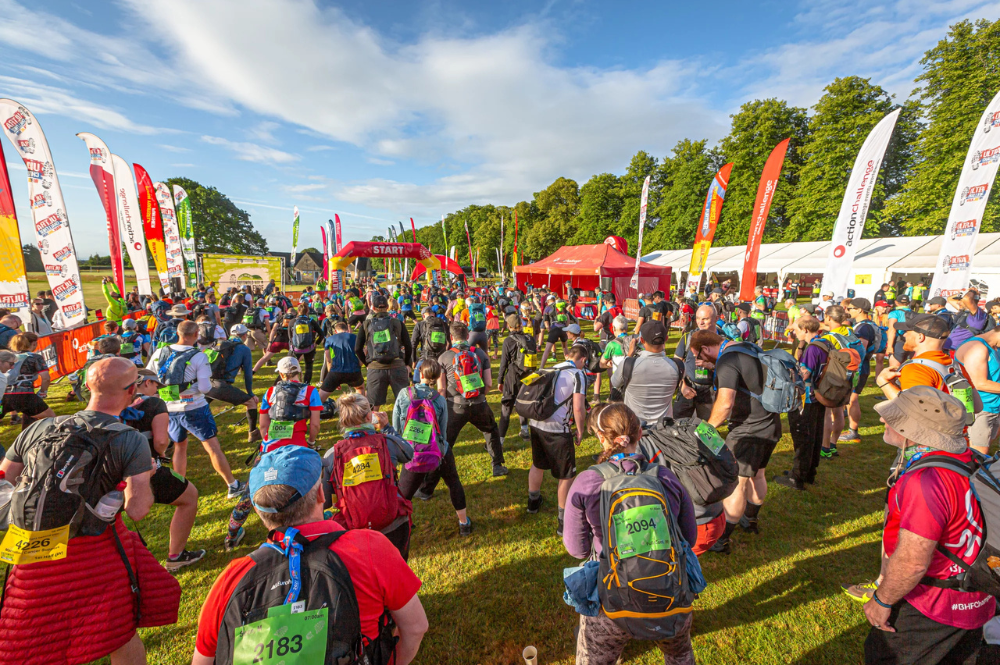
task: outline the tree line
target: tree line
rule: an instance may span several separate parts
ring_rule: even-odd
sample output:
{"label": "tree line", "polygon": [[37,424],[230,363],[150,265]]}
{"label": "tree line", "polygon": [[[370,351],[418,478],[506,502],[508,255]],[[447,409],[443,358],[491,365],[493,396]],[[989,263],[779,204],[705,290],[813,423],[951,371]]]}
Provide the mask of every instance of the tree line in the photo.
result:
{"label": "tree line", "polygon": [[[637,242],[640,195],[645,176],[651,177],[643,251],[691,248],[707,190],[715,173],[727,161],[734,165],[715,239],[715,245],[745,245],[759,179],[766,159],[778,141],[792,137],[764,233],[764,242],[829,240],[856,156],[871,129],[889,112],[902,108],[875,189],[863,237],[941,234],[944,228],[970,141],[983,111],[1000,88],[1000,21],[957,22],[940,42],[924,54],[912,96],[901,103],[871,79],[854,76],[834,79],[810,111],[774,98],[747,102],[732,116],[731,133],[713,147],[704,139],[683,139],[662,159],[641,150],[633,155],[625,174],[597,173],[582,185],[564,176],[515,206],[471,205],[444,217],[449,244],[457,246],[459,262],[468,255],[464,226],[468,222],[474,253],[479,247],[481,266],[495,270],[501,217],[505,218],[504,257],[514,250],[513,216],[517,212],[520,248],[526,261],[544,258],[563,245],[597,244],[610,235],[623,235],[633,253]],[[417,239],[438,254],[446,253],[441,222],[417,229]],[[992,195],[983,220],[982,231],[1000,231],[1000,206]]]}

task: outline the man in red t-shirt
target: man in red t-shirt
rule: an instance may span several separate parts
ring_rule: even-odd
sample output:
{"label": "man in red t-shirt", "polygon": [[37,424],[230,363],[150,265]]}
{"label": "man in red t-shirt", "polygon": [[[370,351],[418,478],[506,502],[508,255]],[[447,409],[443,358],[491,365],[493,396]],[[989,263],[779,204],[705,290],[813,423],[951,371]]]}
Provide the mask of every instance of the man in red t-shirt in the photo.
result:
{"label": "man in red t-shirt", "polygon": [[900,392],[896,398],[874,405],[885,425],[885,442],[903,449],[906,468],[890,490],[882,543],[887,557],[883,562],[883,579],[863,608],[872,628],[865,643],[865,663],[931,664],[945,662],[961,663],[977,651],[982,641],[982,627],[994,616],[995,600],[987,594],[924,584],[924,578],[956,582],[952,579],[963,570],[950,556],[971,566],[983,546],[984,520],[967,476],[954,470],[931,465],[942,460],[971,464],[972,456],[964,433],[966,407],[957,399],[929,386],[919,386]]}
{"label": "man in red t-shirt", "polygon": [[[386,537],[375,530],[359,529],[346,531],[329,547],[331,559],[342,562],[348,573],[357,600],[361,633],[367,640],[374,641],[379,637],[379,619],[388,610],[396,626],[399,640],[395,647],[395,665],[406,665],[413,660],[428,626],[426,615],[417,594],[421,583]],[[249,490],[254,508],[268,529],[295,530],[308,541],[343,530],[332,521],[325,520],[323,512],[324,496],[320,481],[322,469],[321,458],[315,451],[299,446],[283,446],[263,456],[249,476]],[[215,582],[201,610],[192,665],[209,665],[215,663],[221,631],[224,644],[234,648],[236,626],[222,625],[227,607],[240,601],[232,596],[240,582],[257,564],[249,556],[233,560]],[[274,585],[289,591],[284,604],[292,604],[292,617],[296,612],[295,602],[305,601],[304,613],[320,609],[325,601],[319,598],[300,598],[289,573],[293,560],[286,555],[279,560],[286,580]],[[347,607],[331,608],[329,617],[348,611]],[[281,551],[282,541],[272,541],[274,549]],[[267,590],[257,590],[257,596],[267,599]],[[281,613],[271,611],[268,620]],[[231,659],[217,665],[230,665]],[[304,557],[298,556],[299,566]]]}

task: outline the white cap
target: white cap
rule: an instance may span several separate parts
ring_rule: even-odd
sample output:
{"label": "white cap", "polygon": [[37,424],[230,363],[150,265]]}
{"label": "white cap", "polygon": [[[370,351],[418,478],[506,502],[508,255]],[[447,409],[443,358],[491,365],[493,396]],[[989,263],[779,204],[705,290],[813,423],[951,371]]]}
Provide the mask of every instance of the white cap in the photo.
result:
{"label": "white cap", "polygon": [[301,367],[299,362],[294,356],[287,356],[278,361],[277,367],[277,371],[282,374],[289,374],[301,372]]}
{"label": "white cap", "polygon": [[245,334],[248,332],[248,328],[244,324],[237,323],[231,327],[230,331],[230,335],[235,336]]}
{"label": "white cap", "polygon": [[128,330],[137,329],[137,322],[133,319],[125,319],[121,322],[124,329]]}

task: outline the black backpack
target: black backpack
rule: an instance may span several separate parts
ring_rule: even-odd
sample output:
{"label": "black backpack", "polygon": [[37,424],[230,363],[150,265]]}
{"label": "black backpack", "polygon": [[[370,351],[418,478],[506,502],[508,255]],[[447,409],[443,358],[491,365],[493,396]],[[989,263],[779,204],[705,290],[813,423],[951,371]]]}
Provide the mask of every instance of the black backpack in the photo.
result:
{"label": "black backpack", "polygon": [[69,537],[101,535],[109,524],[87,509],[96,505],[109,488],[106,483],[106,457],[110,441],[119,434],[132,429],[117,421],[98,428],[75,416],[60,416],[53,419],[54,426],[27,448],[20,480],[9,505],[9,523],[29,531],[43,531],[69,525]]}
{"label": "black backpack", "polygon": [[196,343],[203,346],[209,346],[214,343],[215,339],[216,324],[212,321],[198,322],[199,332],[199,336]]}
{"label": "black backpack", "polygon": [[315,349],[315,338],[313,322],[309,316],[299,316],[291,322],[290,348],[293,353],[307,353]]}
{"label": "black backpack", "polygon": [[211,346],[203,351],[209,360],[212,380],[223,380],[228,362],[234,351],[237,345],[243,343],[235,339],[216,340]]}
{"label": "black backpack", "polygon": [[433,316],[423,322],[424,342],[424,357],[432,357],[436,359],[449,348],[448,339],[448,325],[446,321],[436,316]]}
{"label": "black backpack", "polygon": [[290,381],[278,381],[273,388],[270,407],[268,414],[272,421],[285,421],[296,422],[306,419],[309,415],[309,410],[307,406],[295,404],[298,396],[306,384]]}
{"label": "black backpack", "polygon": [[562,406],[572,400],[573,394],[562,403],[556,403],[555,392],[558,376],[564,369],[549,369],[547,370],[540,370],[524,378],[516,396],[515,410],[522,419],[547,420]]}
{"label": "black backpack", "polygon": [[585,371],[592,373],[598,373],[604,370],[600,366],[600,361],[602,352],[599,345],[592,341],[586,338],[580,338],[575,341],[573,345],[583,347],[587,352],[587,359],[585,365]]}
{"label": "black backpack", "polygon": [[391,363],[400,358],[400,341],[393,328],[394,319],[387,314],[379,314],[365,321],[366,334],[366,357],[367,363],[377,362],[384,363]]}
{"label": "black backpack", "polygon": [[239,306],[235,304],[232,304],[227,307],[223,316],[223,326],[227,334],[228,334],[232,327],[238,323],[241,323],[243,317],[239,312]]}
{"label": "black backpack", "polygon": [[510,338],[514,340],[518,348],[516,364],[517,369],[516,378],[519,382],[525,376],[536,369],[538,364],[537,349],[537,344],[535,338],[522,332],[511,333]]}
{"label": "black backpack", "polygon": [[[311,543],[297,532],[294,541],[302,546],[299,567],[300,590],[297,601],[304,603],[304,612],[327,623],[327,641],[323,665],[351,665],[367,661],[372,665],[383,665],[389,662],[394,652],[396,639],[388,632],[390,622],[387,612],[380,621],[380,633],[374,642],[365,646],[361,632],[359,607],[350,574],[343,562],[330,548],[347,531],[339,531],[316,538]],[[240,580],[227,603],[219,631],[215,663],[226,665],[233,663],[237,634],[245,635],[250,625],[266,618],[269,609],[283,605],[288,594],[291,581],[288,558],[278,547],[266,544],[249,555],[254,563]],[[294,635],[282,645],[279,639],[274,640],[274,649],[286,648],[292,657],[297,644]],[[284,530],[271,531],[270,539],[275,540],[275,534],[283,534]]]}
{"label": "black backpack", "polygon": [[733,493],[738,483],[738,466],[732,451],[723,444],[717,453],[704,442],[696,431],[702,421],[694,417],[676,420],[665,418],[643,433],[640,445],[647,444],[655,449],[655,454],[650,456],[650,461],[667,466],[673,471],[690,495],[694,503],[700,505],[710,505],[723,500]]}
{"label": "black backpack", "polygon": [[155,330],[156,344],[157,349],[177,343],[179,339],[177,328],[177,324],[172,319],[164,322],[159,322]]}
{"label": "black backpack", "polygon": [[759,320],[748,316],[745,320],[747,321],[749,329],[749,337],[746,341],[759,345],[762,338],[762,327]]}
{"label": "black backpack", "polygon": [[249,306],[243,315],[242,320],[243,324],[249,329],[262,329],[263,327],[260,313],[262,308],[254,306]]}

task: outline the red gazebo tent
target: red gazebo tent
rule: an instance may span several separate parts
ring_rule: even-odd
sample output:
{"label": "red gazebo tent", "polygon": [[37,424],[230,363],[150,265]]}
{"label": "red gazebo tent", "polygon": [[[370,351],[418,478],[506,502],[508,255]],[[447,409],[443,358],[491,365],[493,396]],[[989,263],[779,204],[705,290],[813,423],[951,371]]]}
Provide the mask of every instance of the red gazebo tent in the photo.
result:
{"label": "red gazebo tent", "polygon": [[[515,267],[516,284],[519,288],[532,287],[545,287],[565,296],[567,282],[576,290],[595,290],[599,288],[612,291],[620,304],[627,298],[635,298],[638,294],[629,285],[635,266],[635,258],[619,252],[609,244],[564,246],[548,257],[534,263]],[[667,295],[671,285],[671,267],[641,262],[639,276],[639,292],[648,293],[661,290]]]}

